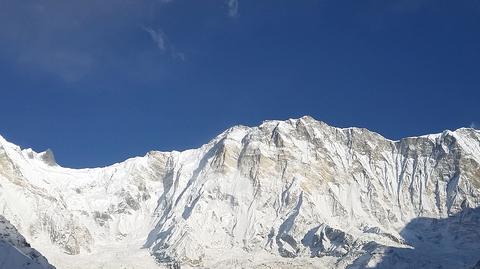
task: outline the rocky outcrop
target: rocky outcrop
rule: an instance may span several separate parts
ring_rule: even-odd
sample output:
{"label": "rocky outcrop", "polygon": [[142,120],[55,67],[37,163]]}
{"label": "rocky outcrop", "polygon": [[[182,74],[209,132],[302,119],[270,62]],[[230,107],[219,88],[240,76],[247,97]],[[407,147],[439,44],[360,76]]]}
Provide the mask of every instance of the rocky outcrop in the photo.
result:
{"label": "rocky outcrop", "polygon": [[22,268],[29,269],[54,269],[54,267],[48,263],[47,259],[40,254],[39,252],[32,248],[22,235],[20,235],[16,229],[4,216],[0,215],[0,268],[7,268],[18,269]]}

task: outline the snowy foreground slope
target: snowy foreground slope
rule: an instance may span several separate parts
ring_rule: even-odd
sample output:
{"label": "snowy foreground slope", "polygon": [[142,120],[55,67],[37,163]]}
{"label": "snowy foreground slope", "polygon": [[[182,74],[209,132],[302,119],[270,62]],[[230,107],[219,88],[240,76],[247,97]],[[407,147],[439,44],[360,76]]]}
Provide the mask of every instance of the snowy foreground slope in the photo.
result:
{"label": "snowy foreground slope", "polygon": [[237,268],[473,268],[480,260],[480,177],[480,131],[466,128],[425,136],[392,141],[365,129],[332,127],[308,117],[284,121],[267,121],[258,127],[234,126],[200,148],[181,152],[150,152],[146,155],[104,168],[86,169],[68,169],[57,165],[50,151],[37,153],[29,149],[22,149],[0,138],[0,214],[10,221],[35,249],[39,250],[56,268],[160,268],[164,267]]}

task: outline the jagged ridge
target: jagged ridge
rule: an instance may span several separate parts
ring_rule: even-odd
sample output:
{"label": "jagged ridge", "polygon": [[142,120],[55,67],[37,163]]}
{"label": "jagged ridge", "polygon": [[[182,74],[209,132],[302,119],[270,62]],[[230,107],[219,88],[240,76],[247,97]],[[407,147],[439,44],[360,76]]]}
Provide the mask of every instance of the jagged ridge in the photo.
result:
{"label": "jagged ridge", "polygon": [[[146,155],[104,168],[73,170],[52,163],[53,158],[42,158],[37,156],[54,156],[34,153],[3,141],[0,153],[0,207],[26,237],[54,263],[63,268],[97,268],[106,264],[113,268],[118,264],[141,268],[157,267],[150,255],[161,265],[178,264],[183,266],[230,267],[241,265],[252,267],[272,266],[331,267],[345,268],[357,264],[372,266],[380,261],[375,253],[386,247],[407,249],[413,246],[404,233],[404,227],[419,217],[439,219],[455,215],[467,208],[476,208],[480,202],[480,132],[466,128],[439,134],[392,141],[362,128],[335,128],[309,117],[284,121],[268,121],[257,127],[236,126],[226,131],[201,148],[182,152],[150,152]],[[473,266],[480,258],[458,255],[466,266]],[[108,261],[83,262],[91,256],[99,256]],[[411,264],[411,260],[400,256],[395,262]],[[12,200],[18,195],[24,202],[17,205]],[[52,244],[58,247],[55,252],[50,249]],[[455,256],[459,250],[447,252]]]}

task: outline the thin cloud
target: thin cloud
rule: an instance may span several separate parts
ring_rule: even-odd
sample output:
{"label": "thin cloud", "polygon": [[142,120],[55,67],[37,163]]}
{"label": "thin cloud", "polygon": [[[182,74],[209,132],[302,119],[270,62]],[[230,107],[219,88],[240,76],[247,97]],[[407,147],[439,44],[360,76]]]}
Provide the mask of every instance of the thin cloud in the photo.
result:
{"label": "thin cloud", "polygon": [[169,53],[172,58],[184,61],[186,60],[186,55],[182,52],[177,51],[177,50],[174,45],[170,42],[167,36],[162,29],[160,29],[154,30],[153,28],[149,27],[143,27],[143,30],[147,32],[154,43],[162,53]]}
{"label": "thin cloud", "polygon": [[40,67],[45,72],[59,76],[66,82],[75,82],[81,80],[89,72],[94,68],[95,63],[94,59],[91,55],[77,51],[59,50],[37,49],[35,50],[25,50],[17,57],[17,64],[24,67],[35,66]]}
{"label": "thin cloud", "polygon": [[228,14],[231,17],[236,17],[238,16],[239,6],[238,0],[227,0]]}
{"label": "thin cloud", "polygon": [[[130,70],[132,65],[138,64],[135,69],[151,69],[150,65],[159,65],[163,63],[153,63],[154,59],[143,60],[144,55],[149,52],[131,53],[134,49],[128,44],[116,44],[123,36],[128,40],[132,39],[139,33],[135,25],[144,25],[151,22],[156,11],[172,0],[118,1],[111,0],[97,1],[60,1],[50,0],[24,1],[6,0],[5,4],[0,4],[0,43],[2,47],[0,57],[23,72],[37,76],[50,75],[66,82],[75,82],[80,81],[90,76],[97,76],[102,70],[108,73]],[[169,46],[165,34],[157,31],[149,33],[156,39],[156,46],[165,51],[169,51]],[[180,59],[186,58],[181,56],[175,56]]]}
{"label": "thin cloud", "polygon": [[472,122],[470,125],[470,128],[477,129],[478,129],[479,126],[478,125],[476,122]]}
{"label": "thin cloud", "polygon": [[185,60],[187,59],[185,53],[179,52],[174,52],[176,51],[172,52],[172,56],[175,60],[176,59],[183,61],[187,61]]}
{"label": "thin cloud", "polygon": [[161,29],[155,30],[151,28],[145,27],[144,28],[144,29],[150,36],[152,40],[161,51],[164,52],[167,50],[166,43],[166,36],[162,30]]}

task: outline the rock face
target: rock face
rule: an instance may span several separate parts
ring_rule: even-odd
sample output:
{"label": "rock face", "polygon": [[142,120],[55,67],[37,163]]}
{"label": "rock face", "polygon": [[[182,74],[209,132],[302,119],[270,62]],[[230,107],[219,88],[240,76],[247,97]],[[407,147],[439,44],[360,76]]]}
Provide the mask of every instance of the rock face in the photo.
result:
{"label": "rock face", "polygon": [[18,233],[14,226],[10,224],[10,222],[0,215],[0,268],[9,268],[16,269],[14,268],[37,269],[54,269],[42,255],[28,244],[23,236]]}
{"label": "rock face", "polygon": [[201,148],[182,152],[150,152],[146,155],[104,168],[74,170],[57,166],[51,152],[38,153],[20,148],[0,138],[0,213],[6,216],[30,242],[60,268],[154,268],[164,266],[176,267],[239,268],[443,268],[473,268],[480,258],[480,229],[480,220],[476,209],[480,204],[480,131],[466,128],[434,135],[408,138],[392,141],[365,129],[332,127],[308,117],[284,121],[267,121],[258,127],[237,126],[227,130]]}

